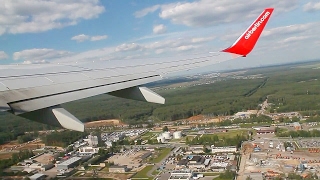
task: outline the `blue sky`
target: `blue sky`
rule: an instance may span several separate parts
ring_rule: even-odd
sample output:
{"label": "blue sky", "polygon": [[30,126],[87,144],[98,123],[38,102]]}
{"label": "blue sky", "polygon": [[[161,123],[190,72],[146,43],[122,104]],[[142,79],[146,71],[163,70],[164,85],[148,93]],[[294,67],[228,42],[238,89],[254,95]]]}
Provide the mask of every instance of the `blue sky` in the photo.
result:
{"label": "blue sky", "polygon": [[266,1],[252,0],[249,5],[247,0],[214,0],[182,1],[136,1],[62,0],[49,1],[33,0],[2,0],[0,7],[0,64],[18,64],[49,63],[62,62],[69,63],[81,61],[131,59],[140,59],[152,57],[180,56],[189,53],[194,53],[218,51],[231,45],[263,10],[267,7],[274,7],[275,11],[270,20],[256,47],[248,57],[225,62],[214,67],[219,69],[234,68],[241,68],[315,59],[319,59],[320,55],[320,1],[286,0],[270,0]]}

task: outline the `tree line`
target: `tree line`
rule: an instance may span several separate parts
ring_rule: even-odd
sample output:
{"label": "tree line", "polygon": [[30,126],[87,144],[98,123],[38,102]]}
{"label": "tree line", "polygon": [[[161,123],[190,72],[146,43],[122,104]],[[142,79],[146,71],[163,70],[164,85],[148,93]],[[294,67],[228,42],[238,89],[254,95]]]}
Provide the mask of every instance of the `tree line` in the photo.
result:
{"label": "tree line", "polygon": [[13,153],[11,158],[7,159],[4,159],[0,160],[0,176],[5,175],[9,175],[3,170],[13,165],[18,163],[19,162],[29,158],[33,156],[34,156],[33,152],[28,150],[22,150],[17,153]]}
{"label": "tree line", "polygon": [[193,138],[187,137],[186,140],[186,144],[191,145],[205,145],[224,146],[236,146],[237,148],[240,147],[242,142],[248,140],[249,137],[244,135],[241,135],[237,134],[236,136],[232,137],[225,137],[219,138],[219,136],[217,135],[209,135],[197,136]]}

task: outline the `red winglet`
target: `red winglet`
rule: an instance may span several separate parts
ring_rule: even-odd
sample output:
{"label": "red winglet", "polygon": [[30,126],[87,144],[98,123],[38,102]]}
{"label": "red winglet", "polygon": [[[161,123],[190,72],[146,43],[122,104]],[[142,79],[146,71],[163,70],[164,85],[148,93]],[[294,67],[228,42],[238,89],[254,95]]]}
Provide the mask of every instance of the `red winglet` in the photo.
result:
{"label": "red winglet", "polygon": [[251,52],[260,36],[272,13],[274,9],[272,8],[266,8],[259,16],[249,27],[236,41],[233,45],[226,49],[222,50],[222,52],[225,52],[232,53],[244,56],[244,57]]}

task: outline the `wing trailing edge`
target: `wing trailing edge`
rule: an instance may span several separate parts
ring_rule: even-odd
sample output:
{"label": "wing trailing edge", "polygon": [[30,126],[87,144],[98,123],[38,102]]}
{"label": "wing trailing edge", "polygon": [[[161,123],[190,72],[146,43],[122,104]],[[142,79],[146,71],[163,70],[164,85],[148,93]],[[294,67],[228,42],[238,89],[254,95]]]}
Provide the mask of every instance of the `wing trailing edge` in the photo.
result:
{"label": "wing trailing edge", "polygon": [[261,34],[269,19],[274,9],[272,8],[266,8],[258,17],[248,28],[235,42],[232,46],[221,51],[224,52],[240,55],[245,57],[248,54],[252,51]]}
{"label": "wing trailing edge", "polygon": [[58,127],[62,127],[68,129],[77,131],[84,132],[84,124],[78,119],[66,110],[63,108],[59,106],[53,106],[55,107],[51,107],[38,110],[26,113],[19,115],[20,116],[30,120],[36,121],[42,123],[47,124]]}

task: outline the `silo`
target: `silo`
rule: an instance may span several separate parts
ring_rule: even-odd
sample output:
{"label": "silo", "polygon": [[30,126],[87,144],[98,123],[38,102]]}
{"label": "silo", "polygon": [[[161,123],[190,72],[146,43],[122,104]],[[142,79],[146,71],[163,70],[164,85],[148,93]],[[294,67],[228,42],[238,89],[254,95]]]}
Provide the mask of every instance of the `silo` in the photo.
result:
{"label": "silo", "polygon": [[157,137],[157,139],[158,143],[164,143],[165,142],[165,138],[161,135]]}
{"label": "silo", "polygon": [[165,132],[161,135],[166,139],[170,139],[170,132]]}

